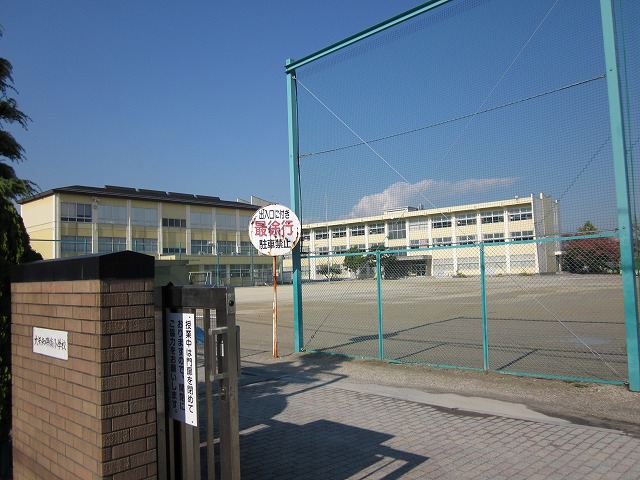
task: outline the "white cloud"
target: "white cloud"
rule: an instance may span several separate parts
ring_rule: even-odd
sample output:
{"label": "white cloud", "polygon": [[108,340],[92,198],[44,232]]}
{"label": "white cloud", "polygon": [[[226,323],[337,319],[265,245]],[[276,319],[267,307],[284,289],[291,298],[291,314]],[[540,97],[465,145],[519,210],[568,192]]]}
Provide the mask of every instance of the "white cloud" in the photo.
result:
{"label": "white cloud", "polygon": [[519,179],[513,178],[489,178],[487,179],[468,179],[455,182],[427,179],[414,184],[409,184],[405,182],[398,182],[390,186],[382,192],[366,196],[360,199],[350,212],[349,217],[361,217],[381,214],[387,210],[408,206],[416,206],[422,204],[426,208],[442,207],[442,200],[446,198],[455,201],[447,205],[455,205],[456,196],[466,194],[476,194],[511,185]]}

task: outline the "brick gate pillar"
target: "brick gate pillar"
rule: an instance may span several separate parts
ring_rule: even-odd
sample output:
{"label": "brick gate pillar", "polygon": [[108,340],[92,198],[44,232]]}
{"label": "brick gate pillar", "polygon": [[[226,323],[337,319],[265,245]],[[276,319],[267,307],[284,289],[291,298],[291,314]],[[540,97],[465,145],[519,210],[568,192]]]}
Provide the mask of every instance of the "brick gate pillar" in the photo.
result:
{"label": "brick gate pillar", "polygon": [[157,477],[156,428],[156,405],[153,290],[154,257],[127,251],[100,255],[36,262],[15,267],[12,273],[12,358],[13,471],[15,480],[30,478],[91,479],[144,479]]}

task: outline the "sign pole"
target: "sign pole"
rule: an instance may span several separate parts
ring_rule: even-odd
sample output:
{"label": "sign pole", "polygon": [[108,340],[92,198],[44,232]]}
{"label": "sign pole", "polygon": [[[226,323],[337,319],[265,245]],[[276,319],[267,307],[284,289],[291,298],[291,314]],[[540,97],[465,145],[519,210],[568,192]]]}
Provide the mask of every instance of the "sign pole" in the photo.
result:
{"label": "sign pole", "polygon": [[273,358],[278,358],[277,339],[277,257],[273,255]]}
{"label": "sign pole", "polygon": [[273,256],[273,358],[278,358],[277,331],[277,256],[289,254],[301,238],[301,227],[299,219],[290,208],[278,204],[274,204],[259,208],[253,216],[249,224],[249,236],[254,247],[262,254]]}

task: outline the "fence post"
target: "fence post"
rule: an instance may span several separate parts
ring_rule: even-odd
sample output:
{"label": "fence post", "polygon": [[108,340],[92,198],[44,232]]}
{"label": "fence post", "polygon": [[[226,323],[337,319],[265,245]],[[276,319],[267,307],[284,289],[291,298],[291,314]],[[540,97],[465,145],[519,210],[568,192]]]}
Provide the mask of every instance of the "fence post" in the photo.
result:
{"label": "fence post", "polygon": [[488,336],[487,302],[486,299],[486,266],[485,259],[484,242],[479,242],[480,266],[481,296],[482,334],[483,356],[483,367],[484,371],[489,371],[489,359]]}
{"label": "fence post", "polygon": [[[291,207],[298,218],[302,221],[299,178],[299,157],[297,103],[297,90],[295,76],[295,70],[287,71],[288,122],[289,140],[289,163]],[[294,348],[296,352],[300,352],[304,345],[302,307],[302,287],[301,264],[301,241],[292,249],[292,268],[294,331]],[[288,58],[285,65],[289,65],[294,61]]]}
{"label": "fence post", "polygon": [[616,199],[618,215],[618,232],[620,244],[620,260],[622,276],[627,346],[629,389],[633,391],[640,391],[640,362],[637,293],[634,263],[633,239],[627,166],[625,155],[626,151],[617,60],[615,23],[613,0],[600,0],[605,59],[606,65],[608,94],[616,192]]}
{"label": "fence post", "polygon": [[384,360],[384,344],[383,323],[382,302],[381,279],[381,257],[380,250],[376,250],[376,267],[377,289],[378,322],[378,336],[379,356],[380,360]]}

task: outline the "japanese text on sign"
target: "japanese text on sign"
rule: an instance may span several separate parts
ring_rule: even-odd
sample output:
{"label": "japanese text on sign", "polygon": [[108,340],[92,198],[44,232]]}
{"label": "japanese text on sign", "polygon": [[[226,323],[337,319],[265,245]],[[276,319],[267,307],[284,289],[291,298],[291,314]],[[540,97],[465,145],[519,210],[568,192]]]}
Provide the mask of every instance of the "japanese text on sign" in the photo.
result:
{"label": "japanese text on sign", "polygon": [[197,426],[197,374],[195,327],[195,314],[168,313],[167,319],[166,340],[168,353],[167,358],[167,368],[168,408],[170,417],[193,426]]}
{"label": "japanese text on sign", "polygon": [[301,228],[300,223],[295,213],[285,206],[279,205],[269,205],[256,211],[249,225],[249,235],[253,245],[262,253],[273,256],[283,255],[289,253],[295,246],[299,240]]}
{"label": "japanese text on sign", "polygon": [[33,352],[44,355],[64,360],[68,360],[68,332],[34,327],[33,330]]}

